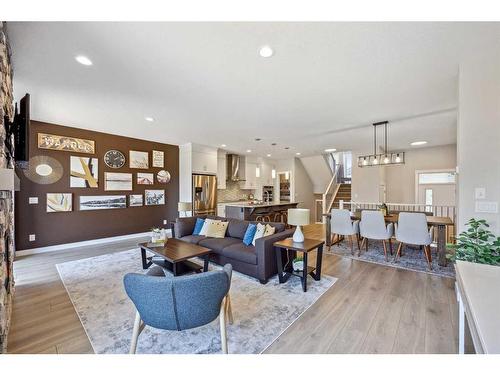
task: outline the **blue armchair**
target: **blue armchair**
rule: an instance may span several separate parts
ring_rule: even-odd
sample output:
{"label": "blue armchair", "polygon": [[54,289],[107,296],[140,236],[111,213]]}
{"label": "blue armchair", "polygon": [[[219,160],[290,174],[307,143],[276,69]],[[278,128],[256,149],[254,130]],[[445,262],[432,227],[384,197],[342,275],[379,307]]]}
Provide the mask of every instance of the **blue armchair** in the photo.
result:
{"label": "blue armchair", "polygon": [[226,264],[223,270],[214,271],[185,276],[166,278],[161,267],[153,267],[146,275],[131,273],[124,275],[124,285],[127,294],[134,304],[137,310],[131,343],[130,354],[135,354],[139,335],[146,325],[156,328],[167,330],[185,330],[205,325],[213,321],[219,316],[222,351],[227,355],[226,316],[229,316],[230,323],[232,323],[232,315],[228,291],[229,293],[232,271],[232,265]]}

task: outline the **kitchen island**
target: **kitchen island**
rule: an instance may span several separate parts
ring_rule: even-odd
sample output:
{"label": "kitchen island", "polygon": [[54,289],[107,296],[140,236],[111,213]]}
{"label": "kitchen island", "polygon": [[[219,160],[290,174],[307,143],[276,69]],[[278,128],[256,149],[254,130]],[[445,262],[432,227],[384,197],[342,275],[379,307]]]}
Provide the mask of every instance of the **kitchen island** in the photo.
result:
{"label": "kitchen island", "polygon": [[296,208],[300,202],[281,202],[259,203],[251,203],[245,202],[243,203],[230,203],[226,204],[225,215],[228,218],[233,218],[243,220],[247,220],[254,221],[257,215],[269,215],[272,221],[275,213],[282,211],[285,211],[291,208]]}

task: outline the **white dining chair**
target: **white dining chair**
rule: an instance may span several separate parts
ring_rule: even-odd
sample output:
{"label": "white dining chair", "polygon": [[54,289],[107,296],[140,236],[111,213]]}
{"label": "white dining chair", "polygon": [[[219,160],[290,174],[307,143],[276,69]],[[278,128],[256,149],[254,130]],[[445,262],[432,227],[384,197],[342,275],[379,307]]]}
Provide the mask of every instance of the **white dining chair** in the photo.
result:
{"label": "white dining chair", "polygon": [[432,270],[432,258],[430,246],[432,242],[432,227],[428,229],[426,214],[422,213],[417,213],[401,212],[399,215],[398,222],[396,226],[396,239],[400,242],[394,258],[395,263],[400,256],[403,244],[423,246],[429,269]]}
{"label": "white dining chair", "polygon": [[[392,244],[391,239],[393,234],[394,226],[392,223],[386,224],[382,212],[378,211],[363,210],[361,213],[361,220],[359,226],[362,239],[361,249],[364,245],[367,252],[368,250],[368,240],[378,240],[383,242],[384,252],[386,260],[388,262],[387,249],[387,242],[388,242],[391,255],[392,255]],[[357,255],[360,256],[361,248]]]}
{"label": "white dining chair", "polygon": [[347,236],[350,240],[351,250],[351,254],[354,255],[354,239],[357,242],[358,250],[360,249],[359,238],[358,239],[359,229],[359,221],[352,221],[350,211],[345,209],[332,209],[331,214],[331,233],[338,236],[338,242],[343,237]]}

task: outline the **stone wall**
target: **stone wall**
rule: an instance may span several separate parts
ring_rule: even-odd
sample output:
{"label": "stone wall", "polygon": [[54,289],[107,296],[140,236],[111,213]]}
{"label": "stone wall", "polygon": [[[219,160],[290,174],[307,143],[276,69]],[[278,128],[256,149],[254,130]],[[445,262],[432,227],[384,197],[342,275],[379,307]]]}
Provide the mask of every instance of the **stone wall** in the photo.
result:
{"label": "stone wall", "polygon": [[[0,191],[0,353],[5,353],[7,348],[7,335],[10,323],[12,296],[14,289],[13,271],[14,247],[14,222],[13,199],[13,192],[9,191]],[[5,135],[4,116],[8,117],[12,120],[13,114],[12,67],[10,61],[10,53],[5,22],[0,21],[0,126],[0,168],[13,168],[13,164],[8,162],[6,156],[4,146]]]}

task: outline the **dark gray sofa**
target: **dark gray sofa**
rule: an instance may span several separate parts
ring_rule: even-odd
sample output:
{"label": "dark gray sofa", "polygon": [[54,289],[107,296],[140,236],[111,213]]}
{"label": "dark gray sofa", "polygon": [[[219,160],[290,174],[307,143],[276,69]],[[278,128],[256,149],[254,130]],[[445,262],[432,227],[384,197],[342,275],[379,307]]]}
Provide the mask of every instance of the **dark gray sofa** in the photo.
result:
{"label": "dark gray sofa", "polygon": [[[210,260],[221,265],[228,263],[232,265],[234,270],[256,278],[262,283],[266,283],[269,278],[277,273],[276,255],[273,247],[273,243],[279,240],[284,239],[293,235],[293,230],[285,228],[284,223],[267,223],[276,228],[275,234],[261,238],[256,240],[255,245],[246,246],[242,241],[248,224],[254,222],[210,216],[198,216],[194,217],[177,218],[172,225],[172,233],[173,237],[211,249]],[[192,235],[197,217],[216,219],[229,222],[225,238],[213,238],[197,235]]]}

